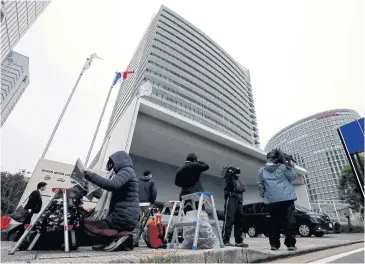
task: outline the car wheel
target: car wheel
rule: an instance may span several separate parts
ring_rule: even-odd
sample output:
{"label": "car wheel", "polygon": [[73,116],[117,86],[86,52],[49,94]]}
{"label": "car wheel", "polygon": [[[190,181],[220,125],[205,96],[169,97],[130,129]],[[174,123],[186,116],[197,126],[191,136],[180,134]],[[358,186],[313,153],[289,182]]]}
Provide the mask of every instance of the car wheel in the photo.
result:
{"label": "car wheel", "polygon": [[257,237],[257,233],[255,228],[253,227],[249,227],[247,232],[250,237]]}
{"label": "car wheel", "polygon": [[311,236],[311,232],[309,226],[305,224],[303,224],[299,226],[298,229],[299,235],[303,237],[309,237]]}
{"label": "car wheel", "polygon": [[317,237],[323,237],[324,235],[324,233],[315,233],[314,235]]}

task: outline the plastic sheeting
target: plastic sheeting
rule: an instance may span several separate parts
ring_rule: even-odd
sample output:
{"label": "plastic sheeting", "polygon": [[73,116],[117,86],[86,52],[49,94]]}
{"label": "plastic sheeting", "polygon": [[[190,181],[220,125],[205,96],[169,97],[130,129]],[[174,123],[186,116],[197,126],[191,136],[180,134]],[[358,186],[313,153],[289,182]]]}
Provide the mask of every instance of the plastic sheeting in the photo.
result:
{"label": "plastic sheeting", "polygon": [[[198,249],[210,249],[218,246],[217,238],[210,223],[209,224],[209,219],[208,215],[205,211],[201,211],[200,219],[199,224],[199,230],[197,246]],[[195,226],[190,227],[183,227],[183,236],[184,240],[181,247],[191,249],[193,245],[195,233]],[[194,211],[189,211],[183,219],[183,222],[192,222],[197,220],[197,210],[192,210]]]}

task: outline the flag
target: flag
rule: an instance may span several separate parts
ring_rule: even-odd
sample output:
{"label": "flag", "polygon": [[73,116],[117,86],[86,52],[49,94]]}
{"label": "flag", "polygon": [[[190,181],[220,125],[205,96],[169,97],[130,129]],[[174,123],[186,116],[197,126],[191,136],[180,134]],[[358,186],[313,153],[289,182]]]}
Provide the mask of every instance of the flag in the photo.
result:
{"label": "flag", "polygon": [[95,58],[103,60],[103,59],[97,56],[96,53],[94,53],[91,55],[90,56],[85,63],[83,70],[83,72],[87,70],[89,68],[90,68],[92,60]]}
{"label": "flag", "polygon": [[131,74],[135,72],[133,71],[127,71],[123,72],[117,72],[113,83],[113,86],[122,81],[123,80],[125,80],[127,78],[128,74]]}
{"label": "flag", "polygon": [[146,82],[140,86],[139,92],[139,96],[141,97],[146,96],[150,96],[152,93],[152,85],[151,83],[147,81],[148,82]]}

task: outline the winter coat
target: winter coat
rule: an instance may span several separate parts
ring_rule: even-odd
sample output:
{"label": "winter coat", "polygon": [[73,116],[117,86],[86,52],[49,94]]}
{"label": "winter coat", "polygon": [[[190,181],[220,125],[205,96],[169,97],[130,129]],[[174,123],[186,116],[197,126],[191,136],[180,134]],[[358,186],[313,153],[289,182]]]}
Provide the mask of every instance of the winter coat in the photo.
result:
{"label": "winter coat", "polygon": [[182,188],[182,189],[179,197],[181,201],[181,196],[197,192],[201,192],[204,191],[201,183],[200,180],[201,173],[208,170],[209,166],[204,162],[198,161],[190,162],[192,161],[186,161],[184,165],[177,171],[175,179],[175,185]]}
{"label": "winter coat", "polygon": [[155,182],[149,177],[143,177],[139,179],[139,202],[141,203],[145,203],[147,202],[151,204],[154,204],[156,200],[157,196],[157,190]]}
{"label": "winter coat", "polygon": [[110,180],[88,171],[85,175],[86,179],[105,190],[113,192],[110,204],[109,213],[106,220],[111,227],[119,231],[132,231],[137,225],[139,218],[139,198],[138,191],[139,193],[138,180],[134,170],[132,161],[129,155],[122,150],[111,155],[109,159],[114,163],[114,167],[115,175]]}
{"label": "winter coat", "polygon": [[293,201],[297,199],[293,183],[297,175],[294,168],[288,166],[284,164],[276,164],[269,161],[259,170],[258,181],[258,187],[261,195],[264,199],[264,204],[269,204],[284,201]]}
{"label": "winter coat", "polygon": [[243,202],[243,192],[245,192],[246,188],[244,183],[240,179],[239,177],[232,174],[229,174],[226,178],[225,180],[224,197],[226,199],[229,197],[234,199],[239,200]]}
{"label": "winter coat", "polygon": [[41,194],[39,190],[34,190],[30,195],[27,203],[24,207],[25,210],[31,209],[31,213],[39,213],[42,207],[42,198]]}

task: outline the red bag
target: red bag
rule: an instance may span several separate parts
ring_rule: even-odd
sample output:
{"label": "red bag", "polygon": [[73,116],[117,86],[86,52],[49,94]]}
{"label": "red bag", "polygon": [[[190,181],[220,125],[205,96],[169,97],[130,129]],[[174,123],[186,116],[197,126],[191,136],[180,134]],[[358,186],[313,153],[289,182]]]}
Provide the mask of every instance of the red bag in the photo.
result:
{"label": "red bag", "polygon": [[151,248],[166,248],[166,243],[164,240],[167,225],[162,223],[158,224],[157,225],[155,221],[152,221],[147,224],[147,246]]}

